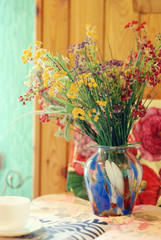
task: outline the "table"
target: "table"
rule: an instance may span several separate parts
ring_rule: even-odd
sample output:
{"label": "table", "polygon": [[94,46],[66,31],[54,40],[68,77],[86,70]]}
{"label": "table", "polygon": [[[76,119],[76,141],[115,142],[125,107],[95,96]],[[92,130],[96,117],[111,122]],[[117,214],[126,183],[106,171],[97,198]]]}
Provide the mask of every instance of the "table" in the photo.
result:
{"label": "table", "polygon": [[103,240],[122,240],[126,239],[133,240],[133,239],[137,240],[161,240],[161,208],[154,206],[147,205],[143,205],[135,206],[134,213],[128,216],[114,217],[105,217],[105,218],[94,216],[89,202],[85,200],[76,197],[72,195],[60,194],[54,194],[42,196],[33,200],[31,204],[31,211],[30,218],[35,221],[40,221],[42,227],[37,231],[25,236],[11,238],[5,237],[0,237],[0,239],[21,239],[25,240],[29,239],[36,240],[50,239],[57,240],[88,240],[92,239]]}

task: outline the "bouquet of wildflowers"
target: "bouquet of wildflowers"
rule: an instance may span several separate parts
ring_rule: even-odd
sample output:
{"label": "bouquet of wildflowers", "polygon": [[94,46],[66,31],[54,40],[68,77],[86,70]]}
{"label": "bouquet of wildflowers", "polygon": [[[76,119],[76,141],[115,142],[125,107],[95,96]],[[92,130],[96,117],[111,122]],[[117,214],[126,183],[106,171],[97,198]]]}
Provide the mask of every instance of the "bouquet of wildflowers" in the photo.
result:
{"label": "bouquet of wildflowers", "polygon": [[[59,129],[63,129],[59,134],[64,134],[66,140],[69,140],[69,130],[72,125],[81,130],[81,133],[86,135],[98,145],[107,146],[123,146],[128,144],[128,137],[134,123],[137,119],[144,116],[146,112],[146,99],[143,100],[144,91],[146,86],[151,86],[151,90],[148,98],[152,99],[155,97],[153,92],[156,86],[160,82],[161,66],[161,42],[160,35],[157,34],[154,45],[147,37],[145,26],[145,22],[138,26],[138,21],[133,21],[125,26],[133,31],[136,43],[136,50],[130,52],[125,62],[114,59],[110,60],[108,59],[102,60],[98,48],[96,41],[96,28],[90,25],[86,25],[86,31],[85,40],[81,43],[69,47],[68,54],[68,58],[58,55],[54,56],[49,52],[41,47],[41,42],[35,42],[33,51],[31,46],[25,51],[22,59],[23,63],[31,62],[33,65],[29,75],[29,80],[25,83],[29,89],[24,96],[20,96],[19,100],[24,104],[32,99],[37,95],[40,96],[40,102],[45,106],[41,113],[40,119],[43,123],[53,117],[57,118],[57,122]],[[144,31],[144,35],[141,39],[137,35],[137,31],[141,29]]]}

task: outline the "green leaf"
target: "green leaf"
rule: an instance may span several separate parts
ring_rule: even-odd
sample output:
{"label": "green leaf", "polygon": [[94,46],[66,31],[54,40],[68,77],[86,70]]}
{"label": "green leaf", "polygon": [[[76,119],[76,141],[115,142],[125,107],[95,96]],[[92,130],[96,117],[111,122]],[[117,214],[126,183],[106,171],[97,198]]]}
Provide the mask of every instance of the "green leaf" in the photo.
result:
{"label": "green leaf", "polygon": [[54,96],[53,99],[62,103],[66,106],[68,106],[74,108],[75,106],[68,101],[64,100],[65,99],[59,98]]}
{"label": "green leaf", "polygon": [[66,107],[58,106],[53,106],[51,104],[48,108],[50,112],[50,110],[54,113],[65,114],[66,116],[67,112],[67,108]]}
{"label": "green leaf", "polygon": [[74,76],[71,74],[71,70],[70,72],[69,70],[64,62],[64,61],[58,52],[57,53],[57,59],[58,57],[59,64],[66,73],[67,71],[67,73],[70,78],[70,79],[74,80]]}
{"label": "green leaf", "polygon": [[[55,133],[54,136],[57,137],[65,137],[65,134],[62,132],[59,131]],[[69,139],[71,139],[76,140],[72,137],[74,136],[69,135]]]}
{"label": "green leaf", "polygon": [[70,128],[71,118],[67,121],[65,128],[65,138],[68,142],[70,137],[69,132]]}
{"label": "green leaf", "polygon": [[64,137],[64,133],[59,131],[55,133],[54,136],[59,137]]}

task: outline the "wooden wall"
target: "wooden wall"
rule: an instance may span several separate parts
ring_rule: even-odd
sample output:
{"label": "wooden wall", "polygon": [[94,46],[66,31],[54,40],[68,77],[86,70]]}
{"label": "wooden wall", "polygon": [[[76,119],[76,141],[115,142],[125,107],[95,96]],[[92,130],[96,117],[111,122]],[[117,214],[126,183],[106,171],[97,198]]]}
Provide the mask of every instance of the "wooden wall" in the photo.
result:
{"label": "wooden wall", "polygon": [[[144,19],[147,22],[150,35],[161,32],[161,13],[154,13],[158,7],[152,6],[158,4],[157,0],[140,1],[138,0],[37,0],[37,12],[36,39],[42,41],[45,48],[55,53],[57,49],[61,54],[66,55],[66,50],[70,44],[77,43],[84,39],[85,29],[85,24],[90,23],[96,25],[99,37],[98,42],[103,56],[110,56],[109,45],[112,51],[113,57],[119,59],[124,59],[127,55],[129,51],[133,46],[133,39],[130,31],[124,29],[125,24],[133,20],[137,20],[141,23]],[[67,164],[71,147],[71,143],[67,143],[63,138],[55,138],[53,133],[57,131],[57,125],[53,122],[41,125],[36,117],[35,122],[35,136],[34,161],[35,165],[34,169],[34,197],[45,194],[65,192],[66,186],[66,178]],[[150,7],[146,6],[146,11],[144,11],[147,1]],[[161,94],[156,97],[161,99]],[[37,103],[34,107],[38,108]],[[146,93],[148,95],[148,89]]]}

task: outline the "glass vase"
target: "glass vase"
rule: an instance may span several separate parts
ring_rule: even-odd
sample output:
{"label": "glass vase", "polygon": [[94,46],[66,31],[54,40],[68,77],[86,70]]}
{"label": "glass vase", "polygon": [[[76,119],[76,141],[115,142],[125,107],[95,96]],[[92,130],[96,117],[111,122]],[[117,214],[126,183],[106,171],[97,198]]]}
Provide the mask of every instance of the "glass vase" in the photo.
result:
{"label": "glass vase", "polygon": [[87,193],[94,213],[99,216],[119,216],[131,214],[133,210],[134,206],[139,190],[140,185],[142,178],[142,167],[138,159],[131,153],[131,149],[139,146],[132,146],[131,145],[124,147],[108,147],[100,146],[96,147],[96,153],[91,156],[87,161],[84,170],[84,176],[86,184]]}

